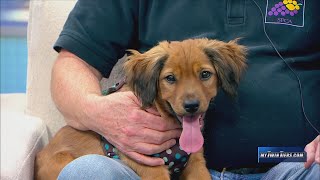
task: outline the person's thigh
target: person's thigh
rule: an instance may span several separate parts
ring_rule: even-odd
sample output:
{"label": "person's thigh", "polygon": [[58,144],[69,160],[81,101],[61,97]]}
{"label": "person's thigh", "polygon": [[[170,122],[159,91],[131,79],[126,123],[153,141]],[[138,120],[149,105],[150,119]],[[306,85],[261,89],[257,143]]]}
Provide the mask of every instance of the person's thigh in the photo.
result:
{"label": "person's thigh", "polygon": [[309,168],[307,169],[304,167],[304,163],[284,162],[280,163],[271,169],[267,172],[266,172],[262,178],[262,180],[266,180],[275,179],[279,180],[290,179],[294,180],[297,179],[319,179],[320,175],[320,165],[315,163]]}
{"label": "person's thigh", "polygon": [[137,175],[134,171],[124,164],[119,160],[112,159],[105,156],[97,155],[91,154],[93,155],[88,155],[80,157],[76,159],[67,165],[61,172],[58,177],[59,180],[78,179],[86,179],[95,180],[93,179],[101,180],[105,179],[112,180],[137,180],[141,178]]}
{"label": "person's thigh", "polygon": [[216,171],[211,169],[210,172],[212,180],[260,180],[264,173],[254,174],[238,174],[226,171],[220,172]]}

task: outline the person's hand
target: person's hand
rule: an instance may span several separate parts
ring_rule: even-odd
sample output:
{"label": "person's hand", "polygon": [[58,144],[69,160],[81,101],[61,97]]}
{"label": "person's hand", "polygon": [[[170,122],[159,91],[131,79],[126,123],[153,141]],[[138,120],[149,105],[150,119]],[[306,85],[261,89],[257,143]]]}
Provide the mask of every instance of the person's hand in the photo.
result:
{"label": "person's hand", "polygon": [[307,154],[307,161],[305,163],[305,168],[309,168],[314,162],[320,164],[320,135],[318,135],[312,142],[306,145],[305,150]]}
{"label": "person's hand", "polygon": [[178,121],[167,121],[160,117],[156,110],[152,108],[145,110],[140,109],[141,104],[135,95],[130,91],[126,92],[119,92],[111,94],[107,96],[97,96],[91,97],[94,105],[88,108],[90,120],[86,120],[96,125],[94,128],[91,128],[102,135],[112,144],[122,152],[134,160],[140,163],[152,166],[163,165],[164,161],[160,158],[145,156],[159,153],[177,144],[175,139],[179,137],[181,133],[181,127]]}

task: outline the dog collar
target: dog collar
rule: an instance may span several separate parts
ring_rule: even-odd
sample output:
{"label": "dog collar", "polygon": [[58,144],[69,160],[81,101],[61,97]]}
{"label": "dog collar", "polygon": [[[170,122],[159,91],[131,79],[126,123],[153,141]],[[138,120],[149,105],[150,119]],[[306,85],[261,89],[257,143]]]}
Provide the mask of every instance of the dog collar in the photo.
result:
{"label": "dog collar", "polygon": [[[155,157],[162,158],[167,166],[169,170],[173,176],[179,175],[183,170],[187,164],[189,158],[189,154],[182,150],[179,144],[180,143],[177,143],[177,144],[170,148],[160,153],[152,155],[150,156]],[[120,159],[118,152],[118,149],[108,142],[105,138],[101,136],[103,149],[104,152],[107,157],[115,159]],[[178,138],[177,141],[178,142]]]}
{"label": "dog collar", "polygon": [[106,96],[107,95],[108,95],[117,91],[122,87],[123,87],[123,86],[126,82],[125,78],[121,79],[123,80],[119,80],[121,81],[115,84],[109,88],[105,90],[102,90],[102,95]]}

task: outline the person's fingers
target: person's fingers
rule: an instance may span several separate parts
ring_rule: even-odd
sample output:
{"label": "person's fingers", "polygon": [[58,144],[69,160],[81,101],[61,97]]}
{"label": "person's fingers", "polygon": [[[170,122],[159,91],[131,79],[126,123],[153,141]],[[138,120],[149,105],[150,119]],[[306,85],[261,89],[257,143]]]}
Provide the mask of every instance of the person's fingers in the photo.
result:
{"label": "person's fingers", "polygon": [[177,119],[172,120],[170,119],[167,120],[162,117],[156,116],[152,114],[145,112],[145,115],[144,112],[141,116],[146,118],[143,118],[143,122],[145,125],[145,127],[149,127],[148,128],[160,131],[166,131],[170,130],[177,129],[181,128],[181,126]]}
{"label": "person's fingers", "polygon": [[[130,99],[131,98],[132,101],[141,108],[142,107],[142,103],[138,97],[131,91],[127,91],[127,95]],[[156,109],[157,108],[151,107],[148,108],[144,110],[155,115],[160,115]]]}
{"label": "person's fingers", "polygon": [[315,162],[319,164],[320,164],[320,139],[317,144],[317,146],[315,156]]}
{"label": "person's fingers", "polygon": [[306,148],[305,146],[305,151],[307,154],[307,160],[304,165],[305,165],[305,168],[309,168],[315,161],[316,154],[316,150],[318,146],[320,139],[320,135],[316,137],[311,143],[307,144]]}
{"label": "person's fingers", "polygon": [[160,145],[170,140],[179,138],[181,134],[181,130],[179,129],[170,130],[165,132],[158,131],[150,129],[145,128],[137,130],[137,128],[133,126],[129,126],[122,128],[120,131],[121,136],[117,136],[117,144],[118,144],[127,148],[128,149],[135,149],[134,144],[139,143],[151,144]]}
{"label": "person's fingers", "polygon": [[[158,116],[160,115],[157,110],[153,107],[146,109],[146,111],[140,109],[134,112],[129,118],[134,120],[135,118],[135,121],[140,123],[141,122],[145,124],[145,127],[156,130],[160,131],[164,131],[176,129],[181,128],[181,125],[179,121],[175,119],[163,119],[165,118]],[[127,95],[130,99],[131,98],[134,103],[141,107],[141,103],[138,99],[134,94],[133,92],[129,91],[128,90]]]}
{"label": "person's fingers", "polygon": [[181,126],[178,120],[173,119],[165,119],[162,117],[154,115],[143,110],[138,109],[134,109],[128,114],[128,118],[131,124],[132,125],[136,125],[147,128],[159,131],[166,131],[181,128]]}
{"label": "person's fingers", "polygon": [[310,146],[306,146],[305,150],[307,154],[307,160],[304,165],[306,167],[304,168],[309,168],[314,161],[315,155],[315,151],[314,147]]}
{"label": "person's fingers", "polygon": [[[123,149],[125,149],[131,151],[135,151],[141,154],[146,154],[150,155],[161,152],[171,147],[176,144],[176,139],[180,136],[181,132],[180,130],[172,130],[165,132],[161,132],[149,129],[139,130],[141,131],[135,131],[133,126],[126,129],[123,134],[126,134],[126,136],[123,136],[118,139],[117,143],[113,144]],[[128,138],[128,137],[132,137],[133,138]]]}
{"label": "person's fingers", "polygon": [[128,97],[136,104],[140,107],[142,107],[142,103],[141,102],[138,98],[139,97],[136,97],[134,93],[132,92],[134,91],[126,91]]}
{"label": "person's fingers", "polygon": [[181,134],[181,130],[179,129],[170,130],[165,132],[157,131],[152,129],[144,128],[144,129],[138,132],[137,136],[141,137],[139,138],[140,142],[155,144],[159,145],[169,140],[179,138]]}
{"label": "person's fingers", "polygon": [[150,144],[143,143],[139,143],[135,144],[136,148],[135,146],[134,150],[135,151],[142,154],[151,155],[159,153],[164,151],[168,149],[176,144],[176,140],[174,139],[170,139],[172,140],[169,140],[160,145]]}
{"label": "person's fingers", "polygon": [[155,107],[152,107],[145,109],[145,111],[152,114],[156,116],[160,116],[160,114]]}
{"label": "person's fingers", "polygon": [[126,152],[126,153],[124,152],[126,155],[135,161],[141,164],[147,165],[150,166],[155,166],[164,165],[164,160],[160,158],[154,157],[152,157],[144,155],[134,152]]}

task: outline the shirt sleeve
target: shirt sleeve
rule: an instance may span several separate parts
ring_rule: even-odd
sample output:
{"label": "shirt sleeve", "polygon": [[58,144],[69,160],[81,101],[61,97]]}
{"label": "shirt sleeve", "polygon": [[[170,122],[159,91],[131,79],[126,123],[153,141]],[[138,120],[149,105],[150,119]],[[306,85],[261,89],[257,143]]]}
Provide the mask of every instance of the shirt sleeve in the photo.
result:
{"label": "shirt sleeve", "polygon": [[113,67],[119,59],[125,54],[125,50],[133,46],[136,35],[138,4],[136,0],[97,0],[93,1],[89,0],[78,0],[74,8],[70,13],[60,34],[59,37],[54,45],[54,49],[58,52],[62,49],[66,49],[79,57],[98,70],[104,77],[108,77]]}

